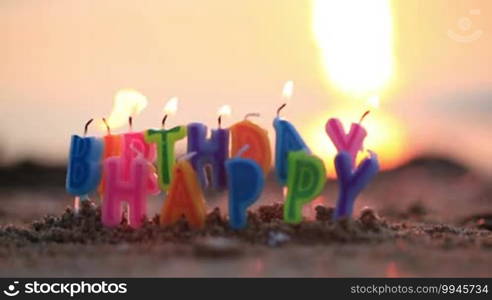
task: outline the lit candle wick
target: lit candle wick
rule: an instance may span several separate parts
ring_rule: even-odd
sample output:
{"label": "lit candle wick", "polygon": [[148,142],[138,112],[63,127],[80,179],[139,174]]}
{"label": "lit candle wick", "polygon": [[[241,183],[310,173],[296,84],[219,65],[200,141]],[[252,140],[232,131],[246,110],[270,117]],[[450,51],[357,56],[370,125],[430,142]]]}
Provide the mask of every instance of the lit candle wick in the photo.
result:
{"label": "lit candle wick", "polygon": [[281,116],[280,115],[281,110],[287,105],[287,103],[283,103],[277,110],[277,117]]}
{"label": "lit candle wick", "polygon": [[105,125],[107,130],[107,134],[110,135],[111,135],[111,130],[109,125],[106,119],[107,118],[102,118],[102,120]]}
{"label": "lit candle wick", "polygon": [[169,115],[174,115],[176,112],[178,108],[178,98],[176,97],[171,97],[168,102],[165,104],[163,112],[164,114],[163,118],[161,122],[161,128],[164,129],[165,129],[165,127],[166,121]]}
{"label": "lit candle wick", "polygon": [[222,120],[222,115],[219,115],[218,118],[218,127],[220,130],[221,126]]}
{"label": "lit candle wick", "polygon": [[231,112],[231,110],[230,106],[226,105],[220,107],[217,113],[218,113],[218,120],[217,118],[218,124],[218,128],[221,129],[222,117],[225,116],[230,116]]}
{"label": "lit candle wick", "polygon": [[88,135],[87,134],[89,125],[93,122],[93,121],[92,117],[91,119],[87,121],[84,127],[84,136]]}
{"label": "lit candle wick", "polygon": [[128,123],[129,123],[129,127],[130,131],[132,131],[133,119],[133,117],[131,116],[129,116]]}
{"label": "lit candle wick", "polygon": [[361,117],[359,121],[359,125],[361,123],[370,112],[370,110],[367,110]]}
{"label": "lit candle wick", "polygon": [[165,114],[162,120],[161,125],[162,129],[163,129],[165,128],[165,124],[168,117],[168,114]]}
{"label": "lit candle wick", "polygon": [[287,101],[291,98],[293,94],[294,84],[292,80],[288,80],[290,81],[286,81],[283,87],[282,94],[282,96],[285,102],[277,109],[277,118],[279,118],[281,110],[287,105]]}

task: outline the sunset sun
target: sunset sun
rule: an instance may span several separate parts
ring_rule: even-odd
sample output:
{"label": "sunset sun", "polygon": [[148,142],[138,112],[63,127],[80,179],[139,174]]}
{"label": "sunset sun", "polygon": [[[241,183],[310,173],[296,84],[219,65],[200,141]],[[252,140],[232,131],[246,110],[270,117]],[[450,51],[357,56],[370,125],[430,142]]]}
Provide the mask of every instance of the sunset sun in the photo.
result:
{"label": "sunset sun", "polygon": [[393,69],[393,54],[392,21],[391,8],[388,0],[363,1],[351,0],[340,1],[326,0],[318,0],[314,2],[313,13],[313,29],[316,40],[321,51],[324,68],[333,84],[345,92],[351,94],[377,93],[387,84],[391,77]]}
{"label": "sunset sun", "polygon": [[364,148],[378,152],[383,168],[393,167],[401,161],[403,157],[404,130],[396,118],[386,112],[380,102],[391,101],[388,97],[384,97],[384,92],[391,83],[394,76],[393,22],[390,1],[386,0],[364,1],[348,0],[344,1],[316,0],[313,7],[313,33],[321,55],[321,63],[330,84],[340,97],[329,101],[331,109],[325,112],[312,122],[308,130],[309,134],[308,138],[314,152],[324,158],[330,175],[334,175],[332,158],[337,152],[322,129],[328,118],[335,117],[340,118],[347,129],[351,122],[357,122],[362,114],[367,110],[371,111],[370,115],[364,120],[363,125],[369,133],[364,143]]}

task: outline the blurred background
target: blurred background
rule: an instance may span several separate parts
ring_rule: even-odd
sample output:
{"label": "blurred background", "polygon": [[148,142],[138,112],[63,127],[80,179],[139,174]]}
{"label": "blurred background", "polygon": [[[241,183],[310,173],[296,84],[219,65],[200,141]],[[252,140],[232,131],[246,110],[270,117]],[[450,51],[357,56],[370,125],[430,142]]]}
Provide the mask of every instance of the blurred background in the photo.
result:
{"label": "blurred background", "polygon": [[[372,110],[363,123],[369,132],[364,147],[378,152],[384,170],[395,176],[380,177],[359,203],[380,203],[384,199],[396,206],[404,205],[404,199],[429,203],[436,208],[470,206],[470,198],[489,206],[492,144],[490,132],[492,121],[492,33],[491,2],[487,0],[407,0],[403,1],[269,0],[231,1],[225,0],[137,1],[127,0],[87,1],[37,0],[2,0],[0,4],[0,153],[2,198],[13,200],[23,207],[40,207],[32,210],[39,214],[69,203],[69,196],[62,191],[70,134],[82,134],[86,120],[111,116],[115,94],[122,89],[135,89],[148,98],[148,106],[135,118],[134,129],[159,128],[165,102],[174,95],[180,98],[179,111],[167,121],[169,125],[203,122],[216,128],[217,109],[226,103],[232,107],[232,115],[224,121],[224,127],[240,121],[246,113],[257,112],[262,116],[253,120],[268,130],[273,142],[272,122],[277,107],[283,103],[282,86],[288,80],[294,80],[294,92],[282,114],[296,126],[316,154],[322,156],[330,169],[335,151],[324,130],[324,125],[329,117],[340,117],[347,127],[367,110]],[[63,198],[64,202],[33,201],[33,188],[37,198]],[[104,127],[93,125],[88,132],[92,135],[105,134]],[[335,186],[328,191],[324,201],[333,202],[337,194]],[[127,124],[113,124],[113,132],[120,133],[128,130]],[[4,208],[3,215],[22,209]],[[186,142],[182,139],[177,148],[184,149]]]}

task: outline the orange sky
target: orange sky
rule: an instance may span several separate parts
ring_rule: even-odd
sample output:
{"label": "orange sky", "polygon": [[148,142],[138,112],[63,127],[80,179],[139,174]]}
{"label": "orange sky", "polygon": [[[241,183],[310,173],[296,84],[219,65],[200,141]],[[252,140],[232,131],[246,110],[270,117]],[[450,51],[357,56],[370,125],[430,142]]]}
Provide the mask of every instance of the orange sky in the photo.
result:
{"label": "orange sky", "polygon": [[[81,133],[83,124],[88,118],[109,115],[114,93],[120,88],[136,88],[149,98],[149,106],[135,122],[136,128],[158,127],[161,117],[162,107],[169,97],[178,96],[181,100],[179,113],[169,120],[169,125],[194,121],[205,122],[214,128],[217,108],[225,103],[233,107],[233,116],[224,122],[231,124],[248,112],[260,112],[263,116],[256,121],[270,130],[275,109],[282,101],[280,96],[283,83],[291,78],[295,83],[294,95],[283,115],[294,123],[308,139],[312,139],[311,131],[315,123],[326,118],[351,99],[329,81],[312,28],[312,9],[310,1],[292,0],[245,1],[211,0],[152,1],[110,0],[65,1],[61,0],[5,0],[0,3],[0,84],[0,139],[5,160],[32,157],[61,162],[66,156],[70,133]],[[492,163],[486,160],[491,154],[490,131],[492,110],[488,102],[480,99],[492,96],[491,2],[487,0],[431,0],[392,1],[392,16],[394,27],[395,67],[391,83],[383,93],[381,111],[398,120],[406,134],[407,153],[428,150],[446,153],[492,174]],[[459,18],[469,18],[472,22],[468,31],[481,30],[484,34],[472,43],[460,43],[447,36],[448,29],[460,33]],[[450,100],[458,109],[448,109]],[[469,14],[472,9],[479,10],[479,14]],[[358,19],[349,19],[356,24]]]}

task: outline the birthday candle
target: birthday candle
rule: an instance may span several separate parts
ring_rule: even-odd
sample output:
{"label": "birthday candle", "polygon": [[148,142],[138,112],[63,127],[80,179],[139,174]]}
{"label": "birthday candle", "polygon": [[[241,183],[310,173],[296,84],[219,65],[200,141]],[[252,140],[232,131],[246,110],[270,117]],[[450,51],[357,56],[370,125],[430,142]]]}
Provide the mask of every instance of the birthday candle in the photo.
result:
{"label": "birthday candle", "polygon": [[[309,149],[304,141],[293,125],[289,122],[280,118],[280,111],[287,105],[285,103],[277,109],[277,116],[274,120],[273,124],[276,133],[275,152],[275,170],[278,181],[283,185],[285,185],[287,180],[288,160],[288,153],[292,151],[299,151],[301,150],[310,153]],[[288,81],[284,86],[283,93],[285,99],[289,99],[292,95],[293,85],[292,81]]]}
{"label": "birthday candle", "polygon": [[124,179],[122,170],[125,166],[125,161],[118,157],[112,157],[108,158],[104,161],[105,175],[105,186],[101,212],[102,216],[102,222],[105,226],[112,227],[119,225],[122,219],[122,202],[127,202],[129,209],[129,216],[128,221],[130,226],[134,228],[140,227],[145,218],[147,203],[147,196],[150,192],[147,182],[151,169],[148,161],[141,156],[132,159],[127,175],[129,177]]}
{"label": "birthday candle", "polygon": [[242,157],[251,159],[257,162],[261,167],[264,173],[267,174],[271,167],[271,153],[270,142],[267,131],[247,119],[248,116],[257,115],[255,114],[248,114],[243,121],[237,123],[230,127],[231,137],[231,156],[236,156],[239,150],[243,148],[246,144],[250,147],[242,155]]}
{"label": "birthday candle", "polygon": [[[212,130],[211,137],[208,141],[206,137],[207,133],[207,127],[200,123],[193,123],[189,124],[187,129],[188,139],[187,149],[188,153],[196,153],[191,159],[191,163],[197,174],[202,187],[211,187],[217,190],[225,189],[226,185],[226,179],[225,162],[229,155],[229,130],[221,128],[221,117],[231,112],[226,110],[224,114],[220,113],[225,106],[219,110],[218,129]],[[206,165],[210,165],[212,169],[211,182],[207,182],[205,170]]]}
{"label": "birthday candle", "polygon": [[[226,161],[226,168],[228,176],[229,204],[229,223],[232,229],[241,229],[245,227],[247,223],[247,208],[253,204],[259,197],[264,187],[264,174],[257,162],[251,159],[239,157],[235,157]],[[240,156],[248,151],[240,151],[236,154]],[[250,145],[245,145],[242,149],[249,146]]]}
{"label": "birthday candle", "polygon": [[175,161],[174,147],[176,142],[186,136],[186,127],[182,126],[177,126],[168,130],[164,129],[167,116],[175,113],[177,109],[177,98],[174,97],[169,100],[164,109],[165,113],[162,123],[162,129],[158,130],[148,129],[145,134],[145,140],[149,143],[155,143],[157,148],[157,165],[159,184],[162,190],[167,190],[168,187],[172,180],[172,171]]}
{"label": "birthday candle", "polygon": [[160,188],[166,191],[172,180],[172,171],[175,161],[174,146],[177,141],[184,138],[186,135],[186,127],[182,126],[177,126],[168,130],[163,129],[161,130],[155,130],[151,129],[147,130],[145,137],[146,141],[150,143],[155,143],[157,147],[157,169]]}
{"label": "birthday candle", "polygon": [[351,157],[352,161],[352,165],[355,165],[357,154],[360,150],[362,150],[364,138],[366,137],[367,133],[365,129],[361,125],[361,123],[364,118],[369,112],[368,110],[360,119],[359,123],[352,123],[349,132],[346,134],[342,124],[339,119],[333,118],[329,119],[326,124],[325,129],[328,135],[338,151],[339,152],[343,151],[348,153]]}
{"label": "birthday candle", "polygon": [[[109,134],[104,138],[107,145],[106,157],[120,156],[122,163],[121,171],[123,180],[129,180],[130,174],[130,170],[133,160],[137,157],[143,156],[143,158],[148,160],[149,165],[151,169],[147,176],[147,184],[151,193],[155,194],[159,193],[159,187],[157,183],[157,175],[154,170],[154,166],[151,163],[155,160],[156,154],[155,145],[151,145],[145,142],[144,136],[144,132],[132,132],[133,119],[147,106],[147,98],[138,91],[130,89],[125,89],[117,92],[115,96],[112,112],[107,121],[104,118],[103,120]],[[118,136],[112,135],[110,126],[119,126],[123,124],[127,119],[130,128],[130,132]],[[103,184],[99,190],[103,193],[105,183],[103,178]]]}
{"label": "birthday candle", "polygon": [[322,192],[326,179],[326,173],[323,161],[319,158],[313,155],[308,154],[303,151],[298,151],[294,152],[290,152],[288,156],[289,162],[288,179],[287,184],[288,190],[284,207],[284,222],[296,224],[302,222],[302,206],[310,202]]}
{"label": "birthday candle", "polygon": [[[103,161],[107,158],[115,156],[120,156],[121,150],[121,137],[122,136],[118,135],[111,134],[111,130],[108,123],[105,118],[103,118],[103,122],[105,125],[107,130],[107,134],[103,138],[104,144]],[[103,167],[102,173],[103,171],[102,179],[98,189],[100,194],[102,195],[104,191],[104,177],[105,171]]]}
{"label": "birthday candle", "polygon": [[[97,188],[101,178],[101,159],[104,147],[102,142],[99,138],[91,137],[85,137],[85,133],[83,138],[77,135],[72,135],[71,140],[68,165],[67,169],[66,188],[69,193],[76,196],[85,196]],[[86,123],[85,132],[86,134],[88,125],[93,121],[91,120]]]}
{"label": "birthday candle", "polygon": [[353,170],[352,159],[351,155],[346,152],[340,152],[335,158],[335,167],[338,179],[340,189],[336,207],[334,213],[334,219],[349,217],[351,217],[356,198],[361,191],[367,186],[371,179],[375,176],[379,169],[379,166],[376,154],[370,150],[370,156],[364,159],[355,170]]}
{"label": "birthday candle", "polygon": [[[121,170],[124,180],[129,180],[131,174],[130,171],[133,160],[140,156],[147,160],[150,164],[156,159],[156,149],[155,144],[150,144],[145,141],[144,132],[129,132],[122,135],[122,147],[121,154],[122,166]],[[148,188],[151,194],[158,194],[160,190],[157,181],[157,177],[152,165],[150,173],[148,171],[146,180]]]}
{"label": "birthday candle", "polygon": [[106,119],[102,118],[103,122],[105,125],[107,130],[107,134],[103,137],[104,141],[104,159],[114,156],[119,156],[121,152],[121,136],[119,135],[114,135],[111,133],[111,129]]}
{"label": "birthday candle", "polygon": [[170,185],[167,197],[162,207],[160,217],[160,224],[167,226],[173,224],[183,216],[185,217],[190,225],[195,228],[203,228],[205,224],[206,211],[205,202],[201,188],[196,176],[196,174],[191,165],[188,161],[183,159],[175,164],[173,171],[173,180]]}

